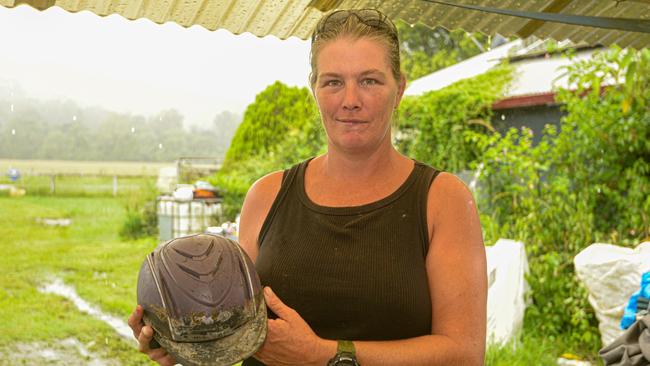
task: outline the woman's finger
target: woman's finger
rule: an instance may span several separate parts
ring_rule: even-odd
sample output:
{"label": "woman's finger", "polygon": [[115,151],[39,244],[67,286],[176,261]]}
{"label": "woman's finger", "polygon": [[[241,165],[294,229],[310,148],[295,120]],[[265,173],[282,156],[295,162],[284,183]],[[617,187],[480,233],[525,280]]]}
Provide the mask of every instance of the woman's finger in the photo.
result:
{"label": "woman's finger", "polygon": [[138,339],[139,346],[138,347],[139,351],[145,353],[149,354],[150,349],[149,345],[153,337],[153,329],[149,326],[143,326],[141,329]]}
{"label": "woman's finger", "polygon": [[138,339],[141,331],[142,325],[142,318],[143,314],[142,307],[138,304],[128,319],[128,324],[132,330],[135,338]]}
{"label": "woman's finger", "polygon": [[172,366],[176,364],[176,360],[172,356],[168,354],[166,350],[162,348],[152,349],[148,354],[150,359],[156,362],[162,366]]}
{"label": "woman's finger", "polygon": [[294,313],[294,310],[283,303],[277,295],[273,292],[271,288],[267,286],[264,289],[264,293],[266,305],[280,318],[286,320],[292,317]]}

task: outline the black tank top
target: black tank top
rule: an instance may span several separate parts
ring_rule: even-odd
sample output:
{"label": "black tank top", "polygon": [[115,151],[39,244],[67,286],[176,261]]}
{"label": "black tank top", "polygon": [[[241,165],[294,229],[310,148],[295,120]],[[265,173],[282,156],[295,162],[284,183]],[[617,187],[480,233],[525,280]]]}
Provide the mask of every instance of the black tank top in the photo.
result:
{"label": "black tank top", "polygon": [[[263,224],[258,241],[260,245],[256,266],[263,286],[270,286],[283,302],[297,311],[320,337],[327,339],[370,340],[390,340],[410,338],[431,333],[431,305],[425,261],[429,243],[426,212],[428,190],[439,171],[416,161],[414,168],[404,183],[393,194],[374,202],[356,207],[328,207],[317,205],[307,197],[304,187],[304,176],[309,160],[299,164],[284,172],[281,188]],[[258,361],[251,358],[244,365],[262,365]]]}

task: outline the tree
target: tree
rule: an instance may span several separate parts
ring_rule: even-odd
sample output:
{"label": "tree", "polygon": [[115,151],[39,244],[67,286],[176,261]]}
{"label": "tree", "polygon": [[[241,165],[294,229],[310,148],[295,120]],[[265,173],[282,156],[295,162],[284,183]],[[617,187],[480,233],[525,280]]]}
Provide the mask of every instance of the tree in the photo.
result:
{"label": "tree", "polygon": [[490,41],[489,37],[479,33],[469,33],[462,30],[449,31],[441,27],[431,28],[420,23],[412,26],[402,21],[397,21],[396,26],[399,31],[402,67],[408,80],[414,80],[485,51],[489,49]]}
{"label": "tree", "polygon": [[210,179],[213,184],[221,189],[224,196],[224,204],[225,217],[232,219],[239,213],[245,195],[252,183],[267,173],[287,168],[296,163],[323,152],[326,146],[325,135],[318,114],[316,105],[310,92],[307,88],[288,87],[280,82],[276,82],[257,95],[254,102],[247,107],[242,123],[240,124],[229,148],[222,169]]}
{"label": "tree", "polygon": [[318,115],[316,106],[310,92],[305,88],[289,87],[277,81],[256,96],[254,103],[248,106],[245,112],[243,121],[237,130],[225,158],[224,170],[230,165],[250,158],[254,156],[272,151],[275,146],[286,139],[291,130],[301,130],[305,124],[314,123]]}

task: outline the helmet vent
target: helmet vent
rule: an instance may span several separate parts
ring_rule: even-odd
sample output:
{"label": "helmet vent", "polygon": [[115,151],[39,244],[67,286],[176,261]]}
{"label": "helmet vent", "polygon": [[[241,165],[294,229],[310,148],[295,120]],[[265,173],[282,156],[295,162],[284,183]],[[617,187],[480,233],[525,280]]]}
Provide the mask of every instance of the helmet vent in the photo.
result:
{"label": "helmet vent", "polygon": [[219,256],[217,263],[212,270],[202,273],[192,269],[182,264],[177,264],[180,269],[186,273],[194,277],[199,280],[204,281],[208,281],[214,278],[219,270],[220,267],[223,260],[223,256]]}
{"label": "helmet vent", "polygon": [[[174,247],[173,249],[175,252],[189,259],[196,260],[200,260],[209,256],[212,251],[214,247],[214,241],[211,241],[207,247],[203,252],[195,253],[191,253],[181,249],[182,248]],[[195,246],[194,249],[201,247],[199,246]]]}

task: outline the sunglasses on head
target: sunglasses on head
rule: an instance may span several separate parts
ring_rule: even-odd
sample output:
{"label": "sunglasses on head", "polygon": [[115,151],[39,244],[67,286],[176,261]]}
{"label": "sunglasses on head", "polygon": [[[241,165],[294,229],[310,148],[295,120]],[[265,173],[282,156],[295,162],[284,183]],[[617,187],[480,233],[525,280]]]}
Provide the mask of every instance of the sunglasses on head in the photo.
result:
{"label": "sunglasses on head", "polygon": [[358,21],[366,25],[385,32],[397,42],[397,30],[393,24],[386,15],[375,9],[347,9],[345,10],[338,10],[330,13],[318,23],[316,30],[312,33],[312,43],[318,39],[320,34],[334,28],[336,28],[343,24],[351,17],[356,17]]}

